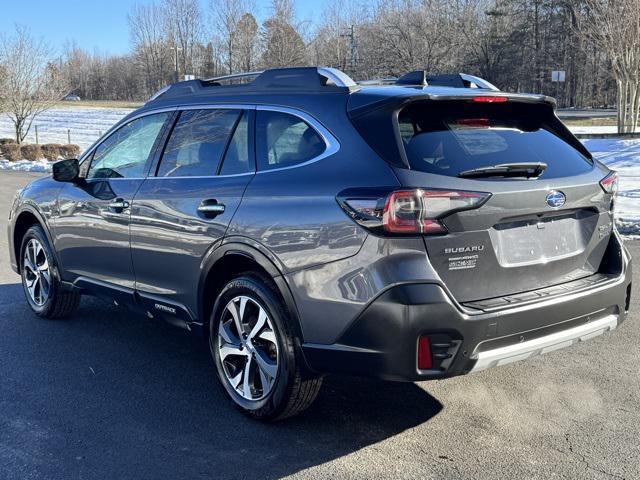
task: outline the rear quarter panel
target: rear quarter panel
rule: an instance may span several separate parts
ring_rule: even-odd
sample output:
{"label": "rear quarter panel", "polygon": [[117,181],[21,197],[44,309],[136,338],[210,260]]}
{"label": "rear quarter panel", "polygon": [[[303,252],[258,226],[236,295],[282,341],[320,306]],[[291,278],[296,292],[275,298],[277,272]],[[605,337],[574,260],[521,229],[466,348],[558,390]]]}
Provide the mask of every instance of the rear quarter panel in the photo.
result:
{"label": "rear quarter panel", "polygon": [[335,261],[354,255],[358,252],[367,236],[367,232],[346,216],[336,201],[336,195],[345,188],[364,186],[396,186],[398,182],[389,165],[376,155],[361,138],[346,115],[346,102],[344,98],[327,99],[323,97],[316,100],[314,104],[298,107],[323,125],[339,141],[339,150],[333,155],[308,164],[279,170],[258,172],[247,188],[241,204],[228,230],[228,235],[249,237],[277,258],[283,267],[285,273]]}

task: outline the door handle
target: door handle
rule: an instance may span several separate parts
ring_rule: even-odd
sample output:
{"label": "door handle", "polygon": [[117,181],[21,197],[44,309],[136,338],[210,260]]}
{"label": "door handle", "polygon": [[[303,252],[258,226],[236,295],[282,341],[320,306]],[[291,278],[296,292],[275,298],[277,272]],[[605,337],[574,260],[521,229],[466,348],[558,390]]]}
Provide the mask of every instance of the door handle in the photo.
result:
{"label": "door handle", "polygon": [[196,210],[200,213],[207,217],[212,218],[225,212],[225,205],[217,202],[214,198],[209,200],[203,200]]}
{"label": "door handle", "polygon": [[129,202],[121,198],[117,198],[109,204],[109,208],[119,213],[125,209],[129,208],[130,206]]}

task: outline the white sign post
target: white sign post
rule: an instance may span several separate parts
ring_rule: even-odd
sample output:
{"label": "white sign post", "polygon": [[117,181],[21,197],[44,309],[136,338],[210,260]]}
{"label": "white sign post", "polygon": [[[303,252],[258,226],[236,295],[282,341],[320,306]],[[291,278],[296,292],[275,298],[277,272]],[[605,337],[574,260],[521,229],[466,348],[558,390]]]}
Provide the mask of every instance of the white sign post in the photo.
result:
{"label": "white sign post", "polygon": [[558,94],[558,88],[560,83],[564,83],[566,78],[566,72],[564,71],[552,71],[551,74],[551,81],[556,84],[555,92],[555,96],[557,100]]}

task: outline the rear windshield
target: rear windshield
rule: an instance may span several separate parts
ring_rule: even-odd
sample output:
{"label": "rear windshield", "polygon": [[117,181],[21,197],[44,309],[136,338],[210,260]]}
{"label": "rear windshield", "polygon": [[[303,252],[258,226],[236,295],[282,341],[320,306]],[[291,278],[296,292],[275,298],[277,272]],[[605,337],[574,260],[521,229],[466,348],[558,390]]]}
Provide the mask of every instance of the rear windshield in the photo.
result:
{"label": "rear windshield", "polygon": [[398,119],[399,131],[411,168],[419,171],[456,177],[462,171],[501,164],[532,162],[546,163],[547,168],[540,178],[551,178],[575,175],[591,170],[591,162],[577,150],[554,133],[546,124],[545,119],[551,110],[525,104],[477,104],[458,102],[418,102],[409,105],[400,112]]}

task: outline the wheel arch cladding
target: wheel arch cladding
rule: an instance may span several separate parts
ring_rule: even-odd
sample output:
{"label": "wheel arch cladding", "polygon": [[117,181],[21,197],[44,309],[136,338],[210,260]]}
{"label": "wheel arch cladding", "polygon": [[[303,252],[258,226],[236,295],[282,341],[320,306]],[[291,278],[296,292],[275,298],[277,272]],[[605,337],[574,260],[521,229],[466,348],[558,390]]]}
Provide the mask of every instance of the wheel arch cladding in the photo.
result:
{"label": "wheel arch cladding", "polygon": [[46,237],[50,245],[52,245],[50,233],[45,223],[39,215],[30,209],[25,209],[20,212],[16,218],[13,229],[13,249],[18,269],[20,272],[21,266],[20,252],[23,238],[26,233],[31,227],[36,225],[41,227],[44,231]]}
{"label": "wheel arch cladding", "polygon": [[292,327],[299,342],[304,341],[298,311],[288,285],[279,269],[263,254],[253,247],[239,243],[224,245],[215,250],[204,263],[199,284],[198,299],[198,317],[202,323],[204,336],[208,336],[209,319],[219,293],[229,280],[244,273],[255,272],[265,276],[273,282],[280,297],[284,302],[292,322]]}

